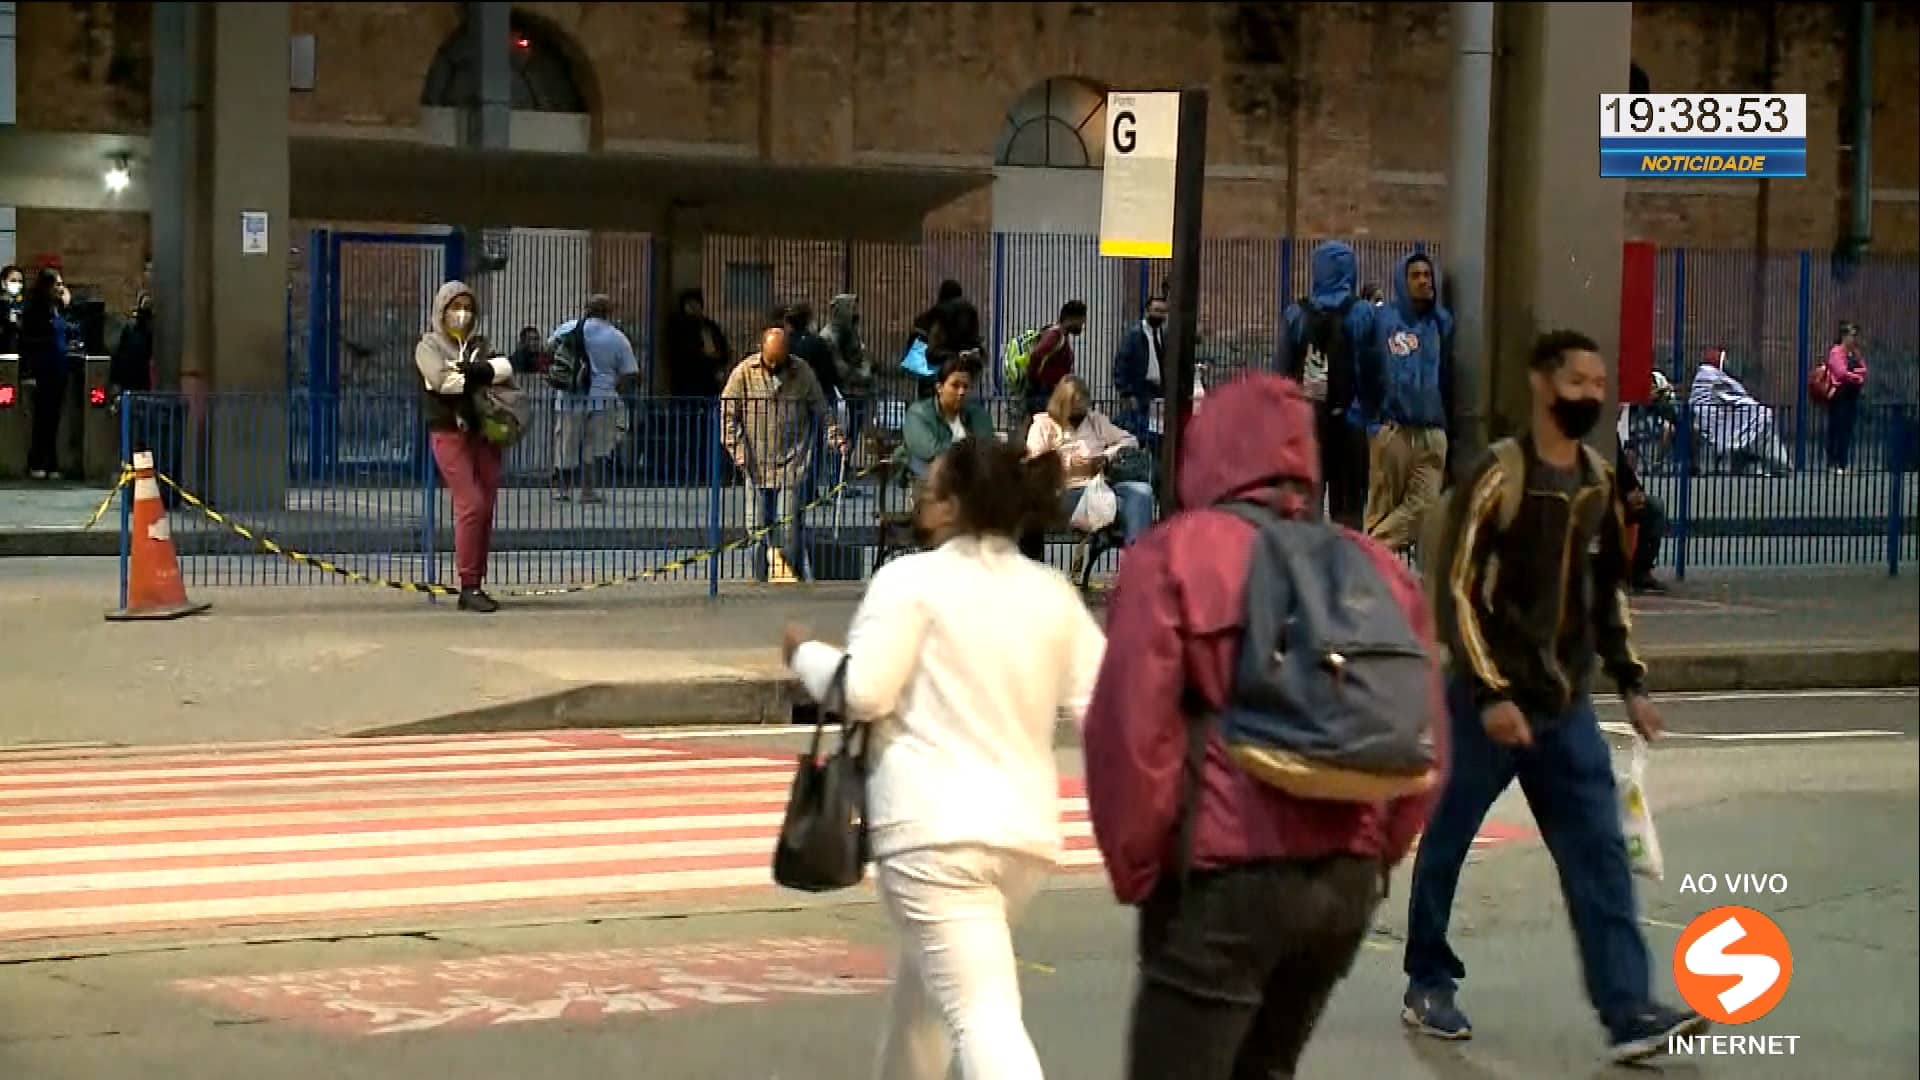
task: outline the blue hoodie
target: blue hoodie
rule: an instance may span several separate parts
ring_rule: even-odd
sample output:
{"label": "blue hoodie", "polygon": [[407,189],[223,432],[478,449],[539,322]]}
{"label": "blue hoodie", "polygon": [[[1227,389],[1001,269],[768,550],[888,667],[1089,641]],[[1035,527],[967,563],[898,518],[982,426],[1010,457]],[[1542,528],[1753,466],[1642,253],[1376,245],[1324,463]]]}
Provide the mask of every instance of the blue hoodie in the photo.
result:
{"label": "blue hoodie", "polygon": [[[1334,309],[1355,295],[1357,276],[1357,258],[1348,244],[1329,240],[1315,248],[1311,262],[1311,279],[1308,298],[1318,309]],[[1346,313],[1345,323],[1356,364],[1364,366],[1364,357],[1374,336],[1376,310],[1372,304],[1356,298]],[[1286,372],[1293,370],[1291,361],[1305,348],[1304,336],[1307,329],[1306,311],[1297,301],[1285,311],[1286,333],[1282,339],[1278,370]],[[1350,417],[1358,421],[1358,412],[1350,412]],[[1356,387],[1360,372],[1354,372]]]}
{"label": "blue hoodie", "polygon": [[[1379,310],[1372,347],[1367,351],[1360,391],[1369,429],[1388,421],[1402,426],[1447,428],[1450,409],[1453,317],[1439,302],[1440,276],[1438,265],[1425,253],[1412,253],[1399,260],[1392,281],[1392,300]],[[1435,298],[1424,314],[1418,312],[1407,288],[1407,269],[1417,259],[1433,267]]]}

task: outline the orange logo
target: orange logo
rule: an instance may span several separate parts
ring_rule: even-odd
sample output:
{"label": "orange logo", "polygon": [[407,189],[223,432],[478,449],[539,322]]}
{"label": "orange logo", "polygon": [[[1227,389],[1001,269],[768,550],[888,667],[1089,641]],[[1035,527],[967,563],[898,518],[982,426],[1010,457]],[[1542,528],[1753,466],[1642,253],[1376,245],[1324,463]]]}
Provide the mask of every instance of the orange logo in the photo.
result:
{"label": "orange logo", "polygon": [[1694,919],[1681,934],[1673,955],[1673,970],[1678,992],[1694,1010],[1720,1024],[1741,1025],[1760,1019],[1778,1006],[1790,983],[1793,966],[1791,950],[1783,931],[1769,917],[1749,908],[1727,905],[1707,912]]}

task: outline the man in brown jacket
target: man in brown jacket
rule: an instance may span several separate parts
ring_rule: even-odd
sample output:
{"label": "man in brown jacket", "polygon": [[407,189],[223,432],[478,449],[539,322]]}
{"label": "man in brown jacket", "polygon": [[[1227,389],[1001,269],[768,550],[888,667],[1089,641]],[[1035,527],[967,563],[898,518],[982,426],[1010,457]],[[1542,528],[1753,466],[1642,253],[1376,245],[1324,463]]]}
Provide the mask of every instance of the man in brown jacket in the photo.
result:
{"label": "man in brown jacket", "polygon": [[770,530],[754,548],[755,579],[804,579],[807,571],[804,512],[816,425],[823,426],[833,450],[844,455],[848,446],[816,376],[805,361],[789,354],[786,330],[774,327],[763,334],[760,350],[741,361],[730,374],[721,396],[721,444],[754,491],[754,528]]}

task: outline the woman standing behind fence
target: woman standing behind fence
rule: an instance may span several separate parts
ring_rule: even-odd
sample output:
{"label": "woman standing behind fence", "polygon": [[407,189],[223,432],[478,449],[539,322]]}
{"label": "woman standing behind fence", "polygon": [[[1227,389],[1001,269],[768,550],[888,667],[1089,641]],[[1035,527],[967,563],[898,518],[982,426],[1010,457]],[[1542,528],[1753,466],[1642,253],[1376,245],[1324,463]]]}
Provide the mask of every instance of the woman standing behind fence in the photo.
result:
{"label": "woman standing behind fence", "polygon": [[469,287],[458,281],[443,284],[434,300],[431,324],[416,347],[415,362],[424,382],[424,415],[436,464],[453,499],[456,566],[460,587],[459,610],[483,613],[498,611],[497,603],[483,589],[501,469],[501,450],[481,436],[474,397],[488,385],[512,380],[512,367],[507,357],[491,357],[485,339],[474,333],[478,321],[477,302]]}
{"label": "woman standing behind fence", "polygon": [[1845,472],[1850,465],[1851,447],[1868,367],[1859,346],[1859,328],[1855,323],[1845,322],[1840,325],[1839,332],[1825,362],[1832,395],[1828,402],[1827,465],[1836,472]]}
{"label": "woman standing behind fence", "polygon": [[[915,520],[930,549],[889,562],[876,573],[849,630],[844,688],[848,716],[876,724],[868,813],[879,895],[901,939],[890,1013],[875,1072],[883,1080],[944,1080],[956,1055],[965,1080],[1041,1080],[1041,1066],[1023,1023],[1019,982],[1010,926],[1046,879],[1060,850],[1059,795],[1053,740],[1060,709],[1081,721],[1104,653],[1104,636],[1065,577],[1021,557],[1011,540],[1029,521],[1051,513],[1059,480],[1057,458],[1025,462],[1018,447],[966,438],[936,460]],[[827,696],[844,653],[790,627],[785,647],[790,664],[817,700]]]}

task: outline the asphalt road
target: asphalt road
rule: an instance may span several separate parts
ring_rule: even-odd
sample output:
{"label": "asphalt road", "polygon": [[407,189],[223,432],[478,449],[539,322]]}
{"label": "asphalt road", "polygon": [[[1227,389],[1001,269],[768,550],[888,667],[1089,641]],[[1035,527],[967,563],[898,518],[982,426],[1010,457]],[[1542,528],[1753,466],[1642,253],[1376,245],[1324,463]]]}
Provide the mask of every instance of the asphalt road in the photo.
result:
{"label": "asphalt road", "polygon": [[[346,922],[273,943],[104,940],[70,958],[0,963],[0,1078],[28,1080],[215,1080],[272,1076],[295,1080],[645,1076],[737,1080],[843,1080],[865,1076],[882,1011],[890,931],[868,894],[860,891],[808,904],[781,895],[699,905],[435,918],[389,934]],[[1740,696],[1668,702],[1675,736],[1654,753],[1649,789],[1667,860],[1667,879],[1641,888],[1646,928],[1663,990],[1680,927],[1720,903],[1745,903],[1774,917],[1795,948],[1791,986],[1777,1009],[1738,1034],[1799,1036],[1792,1057],[1690,1056],[1666,1067],[1678,1077],[1910,1077],[1920,1068],[1914,1001],[1920,938],[1915,916],[1920,828],[1914,696],[1895,694]],[[1352,976],[1338,993],[1301,1073],[1307,1077],[1527,1078],[1603,1076],[1600,1033],[1585,1004],[1552,868],[1516,796],[1495,810],[1516,838],[1485,849],[1463,879],[1456,939],[1471,969],[1463,1000],[1478,1028],[1474,1042],[1446,1047],[1403,1036],[1397,1021],[1404,874]],[[1019,931],[1028,1021],[1051,1078],[1116,1078],[1131,981],[1131,914],[1113,904],[1098,876],[1063,880],[1041,897]],[[1784,874],[1784,893],[1734,897],[1682,892],[1689,874]]]}

